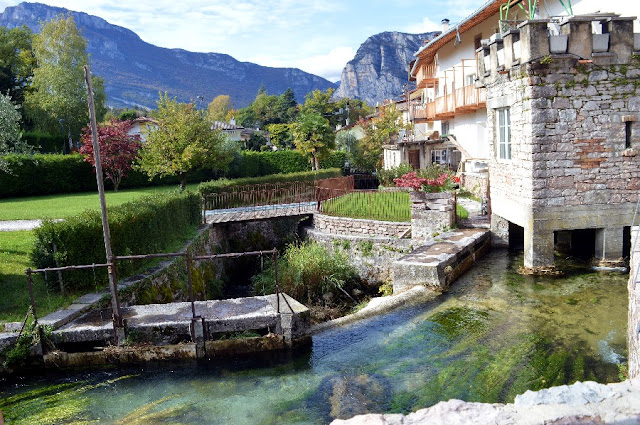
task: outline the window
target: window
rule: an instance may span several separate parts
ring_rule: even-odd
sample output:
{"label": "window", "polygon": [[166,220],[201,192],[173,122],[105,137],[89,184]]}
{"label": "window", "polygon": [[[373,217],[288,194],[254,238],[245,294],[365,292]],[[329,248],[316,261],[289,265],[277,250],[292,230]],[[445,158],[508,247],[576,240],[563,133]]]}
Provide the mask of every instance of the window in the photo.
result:
{"label": "window", "polygon": [[630,121],[626,121],[625,124],[625,148],[631,148],[631,142],[632,126],[632,122]]}
{"label": "window", "polygon": [[450,130],[449,127],[449,123],[448,121],[444,121],[442,122],[441,123],[441,131],[440,135],[442,136],[444,135],[448,135]]}
{"label": "window", "polygon": [[497,109],[498,119],[498,134],[499,150],[498,154],[500,159],[511,159],[511,142],[510,119],[510,107]]}
{"label": "window", "polygon": [[433,163],[442,164],[446,164],[447,162],[447,150],[443,149],[433,149],[435,150],[431,150],[431,162]]}

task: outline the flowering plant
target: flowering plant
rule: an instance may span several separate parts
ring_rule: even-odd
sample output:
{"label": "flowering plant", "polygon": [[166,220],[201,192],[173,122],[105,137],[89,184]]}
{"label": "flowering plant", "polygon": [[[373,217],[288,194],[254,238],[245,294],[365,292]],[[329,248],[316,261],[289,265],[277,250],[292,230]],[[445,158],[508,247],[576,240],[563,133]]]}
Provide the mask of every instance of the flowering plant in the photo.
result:
{"label": "flowering plant", "polygon": [[441,173],[436,178],[432,179],[420,177],[418,175],[414,170],[398,178],[394,179],[394,181],[397,187],[410,187],[414,190],[421,190],[427,192],[440,192],[452,190],[455,183],[459,182],[460,179],[448,173]]}

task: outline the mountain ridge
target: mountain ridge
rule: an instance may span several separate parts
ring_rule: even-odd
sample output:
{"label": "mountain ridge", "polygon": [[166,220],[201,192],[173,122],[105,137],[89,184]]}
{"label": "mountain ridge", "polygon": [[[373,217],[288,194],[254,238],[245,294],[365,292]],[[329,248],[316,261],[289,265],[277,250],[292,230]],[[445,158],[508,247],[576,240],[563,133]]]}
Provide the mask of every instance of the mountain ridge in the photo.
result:
{"label": "mountain ridge", "polygon": [[306,93],[315,89],[325,90],[329,88],[336,88],[335,84],[323,78],[295,68],[274,68],[237,60],[230,55],[212,52],[204,53],[159,47],[144,41],[133,31],[111,23],[97,16],[39,3],[21,3],[16,6],[7,7],[0,15],[0,25],[11,28],[26,25],[35,32],[40,30],[40,21],[48,21],[60,15],[70,14],[88,42],[87,48],[93,73],[104,78],[109,106],[119,107],[128,106],[138,106],[153,108],[160,92],[166,92],[182,101],[195,101],[200,95],[208,102],[219,94],[229,94],[236,107],[243,107],[252,102],[259,88],[263,85],[269,93],[280,94],[290,86],[296,95],[296,100],[302,102]]}
{"label": "mountain ridge", "polygon": [[386,99],[395,98],[402,94],[408,81],[407,66],[413,59],[413,55],[423,44],[437,36],[441,32],[437,31],[416,34],[412,34],[393,31],[387,31],[370,36],[358,49],[353,59],[347,63],[342,73],[339,87],[334,94],[335,98],[347,97],[363,99],[372,105],[380,103]]}

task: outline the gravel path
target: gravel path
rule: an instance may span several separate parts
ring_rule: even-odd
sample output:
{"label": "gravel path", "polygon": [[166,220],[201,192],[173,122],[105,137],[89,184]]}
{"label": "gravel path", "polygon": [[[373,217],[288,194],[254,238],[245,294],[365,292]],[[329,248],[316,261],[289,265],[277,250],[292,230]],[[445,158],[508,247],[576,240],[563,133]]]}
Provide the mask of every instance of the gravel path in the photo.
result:
{"label": "gravel path", "polygon": [[[35,229],[41,225],[42,220],[37,219],[33,220],[18,220],[4,221],[0,221],[0,231],[10,231],[31,230]],[[62,219],[57,219],[53,221],[62,221]]]}

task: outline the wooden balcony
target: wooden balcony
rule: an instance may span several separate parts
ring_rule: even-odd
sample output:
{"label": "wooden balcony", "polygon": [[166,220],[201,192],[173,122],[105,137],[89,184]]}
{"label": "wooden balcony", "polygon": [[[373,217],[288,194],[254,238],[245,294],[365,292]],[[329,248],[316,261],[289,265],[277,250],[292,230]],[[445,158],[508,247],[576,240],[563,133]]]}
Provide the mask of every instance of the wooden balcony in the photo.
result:
{"label": "wooden balcony", "polygon": [[414,107],[413,114],[415,122],[428,122],[438,120],[445,120],[450,119],[457,115],[472,112],[478,109],[486,107],[486,88],[477,88],[473,85],[469,85],[455,90],[453,93],[436,98],[433,102]]}
{"label": "wooden balcony", "polygon": [[430,64],[420,66],[417,72],[416,76],[417,88],[424,88],[435,87],[437,83],[438,79],[436,76],[436,66],[434,62]]}

